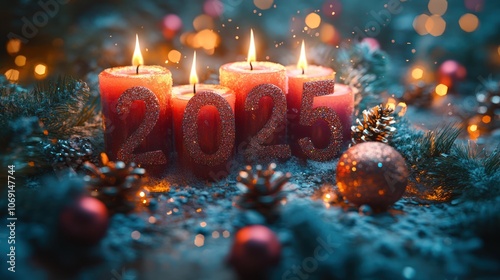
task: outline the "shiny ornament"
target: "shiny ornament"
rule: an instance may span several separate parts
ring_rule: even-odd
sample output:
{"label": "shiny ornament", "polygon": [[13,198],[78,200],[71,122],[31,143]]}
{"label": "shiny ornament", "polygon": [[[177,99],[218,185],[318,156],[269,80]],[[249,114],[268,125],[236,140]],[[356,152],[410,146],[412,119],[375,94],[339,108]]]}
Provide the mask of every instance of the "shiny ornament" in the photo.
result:
{"label": "shiny ornament", "polygon": [[336,173],[337,183],[341,194],[352,203],[359,206],[367,204],[376,210],[381,210],[385,209],[401,198],[406,189],[409,173],[404,158],[395,149],[388,145],[378,142],[365,142],[354,146],[350,148],[340,157]]}
{"label": "shiny ornament", "polygon": [[266,271],[279,263],[281,256],[281,245],[277,237],[273,231],[266,227],[261,225],[253,225],[242,228],[235,235],[234,243],[232,247],[228,262],[234,267],[241,278],[250,279],[262,279]]}
{"label": "shiny ornament", "polygon": [[109,222],[108,212],[106,206],[100,201],[91,197],[81,197],[75,202],[64,208],[59,218],[59,224],[62,235],[67,239],[78,244],[91,245],[98,243],[106,234]]}
{"label": "shiny ornament", "polygon": [[440,84],[444,84],[450,88],[454,86],[455,83],[461,81],[465,79],[467,75],[467,71],[465,67],[461,64],[456,61],[452,60],[447,60],[441,64],[438,70],[438,80]]}

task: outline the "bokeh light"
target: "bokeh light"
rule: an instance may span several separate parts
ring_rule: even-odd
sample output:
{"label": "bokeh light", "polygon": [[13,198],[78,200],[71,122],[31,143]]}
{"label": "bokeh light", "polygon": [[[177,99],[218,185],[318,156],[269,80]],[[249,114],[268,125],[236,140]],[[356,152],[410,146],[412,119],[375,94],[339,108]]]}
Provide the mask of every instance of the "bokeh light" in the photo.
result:
{"label": "bokeh light", "polygon": [[425,26],[427,32],[433,36],[437,37],[442,35],[444,32],[446,28],[446,23],[442,17],[438,15],[431,15],[427,20]]}
{"label": "bokeh light", "polygon": [[141,235],[142,234],[138,231],[133,231],[131,234],[131,238],[135,240],[136,240],[140,239]]}
{"label": "bokeh light", "polygon": [[478,28],[479,24],[479,20],[477,16],[473,14],[468,13],[466,14],[465,14],[460,18],[459,23],[460,27],[466,32],[472,32],[476,30]]}
{"label": "bokeh light", "polygon": [[168,54],[168,59],[167,63],[170,62],[175,63],[179,63],[182,56],[182,54],[177,50],[171,50]]}
{"label": "bokeh light", "polygon": [[263,10],[269,9],[273,4],[274,1],[272,0],[255,0],[253,1],[255,6],[260,9]]}
{"label": "bokeh light", "polygon": [[202,247],[204,245],[205,239],[204,235],[200,234],[198,234],[195,236],[194,245],[198,247]]}
{"label": "bokeh light", "polygon": [[361,43],[367,45],[371,51],[379,50],[380,48],[380,44],[378,40],[374,38],[370,37],[366,37],[361,40]]}
{"label": "bokeh light", "polygon": [[182,27],[182,22],[181,18],[177,15],[173,14],[168,14],[170,15],[166,15],[163,20],[164,27],[174,31],[177,31],[181,29]]}
{"label": "bokeh light", "polygon": [[214,23],[213,18],[205,14],[203,14],[198,16],[193,20],[193,26],[196,31],[199,31],[205,29],[213,29],[214,27]]}
{"label": "bokeh light", "polygon": [[445,14],[446,11],[448,7],[448,2],[445,0],[430,0],[428,6],[428,8],[431,14],[441,15]]}
{"label": "bokeh light", "polygon": [[38,78],[43,78],[47,73],[47,66],[43,64],[39,63],[41,64],[37,64],[34,69],[35,76]]}
{"label": "bokeh light", "polygon": [[174,14],[167,14],[163,19],[163,33],[164,37],[168,39],[172,39],[182,27],[182,21],[180,17]]}
{"label": "bokeh light", "polygon": [[423,78],[424,70],[421,68],[417,67],[413,69],[411,74],[413,79],[419,80]]}
{"label": "bokeh light", "polygon": [[224,11],[224,4],[219,0],[208,0],[204,3],[203,8],[204,13],[212,17],[218,17],[222,15]]}
{"label": "bokeh light", "polygon": [[322,25],[321,23],[320,34],[320,40],[324,43],[326,43],[332,45],[338,44],[340,41],[340,35],[339,33],[334,26],[328,23],[323,23]]}
{"label": "bokeh light", "polygon": [[469,134],[469,137],[473,140],[479,138],[480,134],[479,128],[477,124],[472,124],[468,126],[467,130]]}
{"label": "bokeh light", "polygon": [[426,27],[427,20],[429,19],[429,16],[425,14],[422,14],[416,17],[415,18],[413,22],[413,26],[416,32],[420,35],[427,35],[428,33]]}
{"label": "bokeh light", "polygon": [[219,41],[219,35],[212,30],[208,29],[204,29],[196,34],[193,39],[192,46],[192,47],[197,48],[202,48],[206,50],[211,50],[215,49],[218,45]]}
{"label": "bokeh light", "polygon": [[21,41],[18,39],[10,39],[7,43],[6,48],[8,53],[10,54],[14,54],[19,52],[21,47]]}
{"label": "bokeh light", "polygon": [[26,63],[26,57],[22,55],[18,55],[17,57],[16,55],[15,61],[14,61],[16,65],[21,67],[25,65]]}
{"label": "bokeh light", "polygon": [[188,46],[192,46],[194,41],[194,38],[196,34],[192,32],[185,32],[187,33],[183,33],[180,38],[181,43]]}
{"label": "bokeh light", "polygon": [[448,92],[448,86],[447,86],[443,84],[438,84],[436,87],[435,91],[437,95],[441,96],[445,96]]}
{"label": "bokeh light", "polygon": [[321,17],[316,13],[311,13],[307,15],[305,19],[305,23],[309,28],[314,29],[319,27],[321,23]]}
{"label": "bokeh light", "polygon": [[15,81],[19,80],[19,74],[20,74],[18,70],[14,69],[10,69],[5,72],[5,76],[7,79],[8,80],[12,82],[17,82]]}

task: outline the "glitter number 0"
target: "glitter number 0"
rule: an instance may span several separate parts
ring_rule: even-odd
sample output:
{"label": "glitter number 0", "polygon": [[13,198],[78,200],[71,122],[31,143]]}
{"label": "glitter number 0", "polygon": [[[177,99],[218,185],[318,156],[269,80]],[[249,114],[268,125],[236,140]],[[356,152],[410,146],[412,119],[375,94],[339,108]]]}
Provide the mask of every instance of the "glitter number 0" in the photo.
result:
{"label": "glitter number 0", "polygon": [[134,149],[140,145],[151,132],[159,119],[160,111],[160,104],[158,99],[154,93],[147,88],[138,86],[130,88],[123,92],[123,94],[119,97],[117,107],[116,106],[118,115],[129,114],[133,101],[143,101],[145,104],[145,114],[144,119],[138,128],[123,144],[120,148],[117,156],[118,160],[140,164],[148,165],[163,164],[167,164],[167,159],[164,153],[160,150],[147,152],[139,154],[133,154]]}
{"label": "glitter number 0", "polygon": [[249,147],[247,150],[247,156],[251,158],[254,155],[259,158],[282,159],[288,159],[291,155],[291,150],[289,145],[274,145],[268,146],[264,145],[265,141],[278,129],[286,129],[286,113],[287,107],[286,98],[282,90],[277,86],[270,84],[263,84],[253,88],[248,95],[245,101],[245,111],[251,111],[259,109],[259,102],[264,95],[272,98],[274,105],[271,116],[264,126],[255,136],[251,138]]}
{"label": "glitter number 0", "polygon": [[310,137],[306,137],[298,140],[299,145],[306,156],[311,159],[317,161],[327,161],[333,159],[340,149],[342,142],[342,124],[336,112],[331,108],[321,106],[313,109],[313,105],[314,97],[325,95],[334,91],[334,81],[330,80],[323,80],[325,81],[304,82],[300,118],[300,125],[307,126],[313,126],[317,120],[322,120],[326,122],[330,130],[330,140],[328,146],[322,150],[315,147]]}
{"label": "glitter number 0", "polygon": [[[221,96],[213,92],[207,91],[195,94],[188,103],[185,110],[182,123],[183,131],[183,142],[190,156],[195,163],[208,166],[217,166],[227,161],[231,155],[234,147],[235,137],[235,120],[234,113],[229,103]],[[198,126],[197,117],[203,106],[211,105],[217,108],[219,112],[222,135],[217,138],[221,139],[216,152],[212,154],[207,154],[203,152],[199,144]]]}

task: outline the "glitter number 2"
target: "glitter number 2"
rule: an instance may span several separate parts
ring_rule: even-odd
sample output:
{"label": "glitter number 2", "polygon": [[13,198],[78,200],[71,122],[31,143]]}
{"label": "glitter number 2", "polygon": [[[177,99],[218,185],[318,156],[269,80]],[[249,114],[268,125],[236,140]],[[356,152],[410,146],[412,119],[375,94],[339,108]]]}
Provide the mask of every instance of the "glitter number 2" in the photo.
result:
{"label": "glitter number 2", "polygon": [[291,155],[291,150],[289,145],[283,145],[281,144],[268,146],[264,145],[265,141],[272,136],[274,132],[279,132],[277,130],[286,128],[286,114],[287,108],[286,97],[280,88],[271,84],[263,84],[253,88],[248,95],[245,101],[245,111],[251,111],[259,109],[259,102],[264,95],[272,98],[274,105],[271,116],[264,126],[255,136],[251,138],[249,146],[247,150],[247,157],[253,157],[250,155],[255,155],[259,158],[270,159],[288,159]]}
{"label": "glitter number 2", "polygon": [[143,121],[135,132],[123,143],[118,152],[117,159],[123,161],[146,165],[165,164],[167,163],[167,159],[164,153],[160,150],[137,154],[133,154],[134,149],[138,147],[143,142],[153,129],[159,119],[160,111],[160,104],[158,99],[152,91],[144,87],[132,87],[123,92],[123,93],[118,100],[117,108],[117,112],[119,115],[128,114],[134,101],[143,101],[145,104],[145,115]]}
{"label": "glitter number 2", "polygon": [[331,108],[321,106],[313,109],[313,105],[314,97],[325,95],[334,91],[334,81],[328,80],[304,83],[300,119],[300,124],[304,126],[313,126],[316,121],[321,120],[326,122],[330,131],[330,140],[328,146],[322,150],[315,147],[310,137],[303,138],[298,140],[300,146],[305,155],[311,159],[317,161],[327,161],[333,159],[340,149],[342,142],[342,124],[336,112]]}
{"label": "glitter number 2", "polygon": [[[183,142],[189,154],[195,163],[208,166],[216,166],[226,162],[231,155],[234,147],[235,137],[235,120],[234,113],[229,103],[221,96],[213,92],[207,91],[195,94],[190,100],[185,108],[182,125],[183,129]],[[198,132],[198,124],[197,117],[203,106],[212,105],[219,111],[222,135],[217,138],[221,139],[216,152],[212,154],[207,154],[203,152],[198,141],[199,137]]]}

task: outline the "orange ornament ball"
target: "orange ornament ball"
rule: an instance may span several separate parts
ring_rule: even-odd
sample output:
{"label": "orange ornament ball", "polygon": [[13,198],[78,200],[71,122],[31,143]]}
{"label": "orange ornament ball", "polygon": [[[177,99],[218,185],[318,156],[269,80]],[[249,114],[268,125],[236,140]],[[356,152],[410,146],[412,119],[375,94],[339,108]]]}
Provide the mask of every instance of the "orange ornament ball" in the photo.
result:
{"label": "orange ornament ball", "polygon": [[401,154],[389,145],[378,142],[365,142],[354,146],[348,149],[340,158],[337,167],[336,177],[339,190],[344,197],[350,202],[359,206],[364,205],[368,205],[377,210],[383,210],[388,208],[401,198],[406,189],[409,173],[404,159]]}

